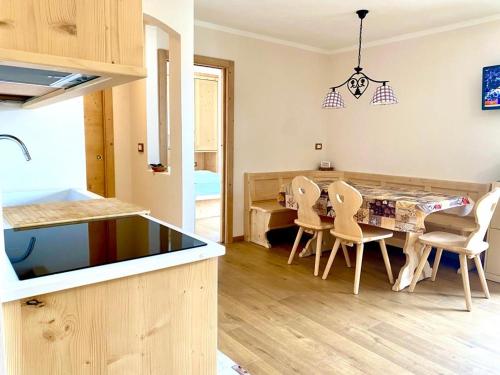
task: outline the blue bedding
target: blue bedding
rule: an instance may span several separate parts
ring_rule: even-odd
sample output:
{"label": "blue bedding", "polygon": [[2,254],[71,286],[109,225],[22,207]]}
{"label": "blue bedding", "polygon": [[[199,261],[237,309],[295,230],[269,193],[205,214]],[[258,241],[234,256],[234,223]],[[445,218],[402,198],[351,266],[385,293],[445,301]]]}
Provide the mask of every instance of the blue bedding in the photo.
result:
{"label": "blue bedding", "polygon": [[220,195],[220,175],[214,172],[205,170],[199,170],[195,172],[195,196],[197,197],[217,195]]}

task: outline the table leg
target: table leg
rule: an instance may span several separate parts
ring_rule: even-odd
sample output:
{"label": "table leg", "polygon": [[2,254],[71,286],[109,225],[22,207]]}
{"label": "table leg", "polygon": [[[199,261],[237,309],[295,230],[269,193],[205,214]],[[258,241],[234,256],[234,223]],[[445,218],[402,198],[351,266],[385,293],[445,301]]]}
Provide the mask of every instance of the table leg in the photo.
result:
{"label": "table leg", "polygon": [[[400,271],[397,279],[393,287],[393,291],[400,291],[409,286],[413,277],[415,271],[418,265],[423,248],[418,241],[419,233],[407,232],[406,236],[406,240],[403,251],[406,256],[406,262]],[[427,261],[420,280],[431,277],[432,269]]]}
{"label": "table leg", "polygon": [[[315,232],[312,238],[309,239],[299,255],[300,258],[309,256],[315,254],[317,236],[317,232]],[[323,236],[322,251],[327,251],[332,249],[335,239],[329,231],[325,231]],[[306,230],[305,233],[311,233]]]}

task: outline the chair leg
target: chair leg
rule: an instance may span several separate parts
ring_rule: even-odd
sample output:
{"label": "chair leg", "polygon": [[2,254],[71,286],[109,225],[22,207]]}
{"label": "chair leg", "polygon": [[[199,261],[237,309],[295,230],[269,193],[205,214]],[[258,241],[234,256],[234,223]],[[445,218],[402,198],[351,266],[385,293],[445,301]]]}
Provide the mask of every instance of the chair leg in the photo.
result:
{"label": "chair leg", "polygon": [[318,276],[319,272],[320,261],[322,250],[323,231],[318,231],[316,246],[315,266],[314,271],[314,276]]}
{"label": "chair leg", "polygon": [[481,260],[479,254],[474,257],[475,264],[478,272],[479,278],[485,295],[489,300],[490,296],[490,295],[487,283],[482,265]]}
{"label": "chair leg", "polygon": [[364,248],[364,244],[363,243],[359,243],[358,245],[357,243],[356,260],[355,276],[354,283],[354,288],[353,292],[356,296],[359,292],[360,276],[361,272],[363,253]]}
{"label": "chair leg", "polygon": [[393,284],[394,282],[391,266],[386,246],[385,241],[384,239],[383,239],[379,241],[379,243],[383,258],[388,276],[390,284]]}
{"label": "chair leg", "polygon": [[341,244],[343,252],[347,267],[350,268],[351,268],[351,264],[349,254],[347,248],[347,246],[343,243]]}
{"label": "chair leg", "polygon": [[302,236],[304,232],[304,228],[300,226],[291,252],[288,260],[288,264],[291,264],[295,255],[296,251],[298,247]]}
{"label": "chair leg", "polygon": [[333,247],[323,274],[322,278],[324,281],[327,277],[331,268],[333,261],[340,245],[340,240],[337,238],[335,241],[334,245]]}
{"label": "chair leg", "polygon": [[464,291],[465,295],[466,305],[468,311],[471,311],[472,304],[470,287],[469,280],[468,269],[467,260],[467,256],[464,254],[460,254],[459,256],[462,278]]}
{"label": "chair leg", "polygon": [[423,252],[421,257],[417,268],[412,279],[409,289],[410,292],[413,292],[416,285],[424,268],[431,250],[433,248],[430,246],[426,245]]}
{"label": "chair leg", "polygon": [[435,281],[439,266],[443,250],[442,248],[437,248],[434,262],[433,267],[431,280],[434,281]]}

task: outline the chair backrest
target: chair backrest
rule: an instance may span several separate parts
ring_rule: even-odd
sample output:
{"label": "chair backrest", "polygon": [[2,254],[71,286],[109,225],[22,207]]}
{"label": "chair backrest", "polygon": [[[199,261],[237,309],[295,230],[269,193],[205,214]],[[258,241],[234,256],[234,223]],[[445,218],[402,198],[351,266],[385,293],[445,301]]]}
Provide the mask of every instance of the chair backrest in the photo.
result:
{"label": "chair backrest", "polygon": [[317,226],[321,225],[321,220],[314,208],[321,193],[320,189],[316,183],[304,176],[297,176],[292,181],[292,185],[293,195],[298,205],[298,221],[307,225]]}
{"label": "chair backrest", "polygon": [[329,185],[328,192],[335,214],[335,223],[334,221],[335,232],[351,237],[360,239],[364,236],[361,228],[354,217],[357,213],[362,204],[363,200],[362,196],[359,191],[350,185],[343,181],[336,181]]}
{"label": "chair backrest", "polygon": [[472,250],[477,245],[484,241],[485,235],[490,223],[497,205],[500,198],[500,189],[498,187],[481,197],[477,202],[474,208],[474,212],[476,223],[476,230],[470,234],[466,243],[466,248]]}

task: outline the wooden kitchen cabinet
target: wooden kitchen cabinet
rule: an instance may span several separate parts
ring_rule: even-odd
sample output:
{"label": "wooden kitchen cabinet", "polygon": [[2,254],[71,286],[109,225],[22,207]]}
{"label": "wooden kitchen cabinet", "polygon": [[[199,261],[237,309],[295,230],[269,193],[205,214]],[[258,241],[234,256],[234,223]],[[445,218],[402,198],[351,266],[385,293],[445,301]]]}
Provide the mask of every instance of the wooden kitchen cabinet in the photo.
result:
{"label": "wooden kitchen cabinet", "polygon": [[122,65],[143,66],[143,47],[142,4],[141,0],[38,0],[34,1],[22,0],[1,0],[0,5],[0,44],[1,48],[82,59]]}
{"label": "wooden kitchen cabinet", "polygon": [[8,375],[35,375],[106,374],[134,375],[147,374],[153,375],[176,374],[216,374],[217,336],[217,257],[159,270],[16,300],[2,304],[2,329],[4,336],[3,347]]}
{"label": "wooden kitchen cabinet", "polygon": [[[500,282],[500,209],[498,205],[497,208],[493,216],[488,233],[488,238],[489,248],[486,253],[485,266],[485,272],[486,278],[493,281]],[[497,187],[500,188],[500,182],[493,183],[493,190]]]}
{"label": "wooden kitchen cabinet", "polygon": [[80,95],[145,77],[142,0],[0,0],[0,64],[5,65],[96,75],[103,78],[95,81],[90,85],[60,91],[29,101],[32,107],[36,103],[47,104],[61,99]]}

